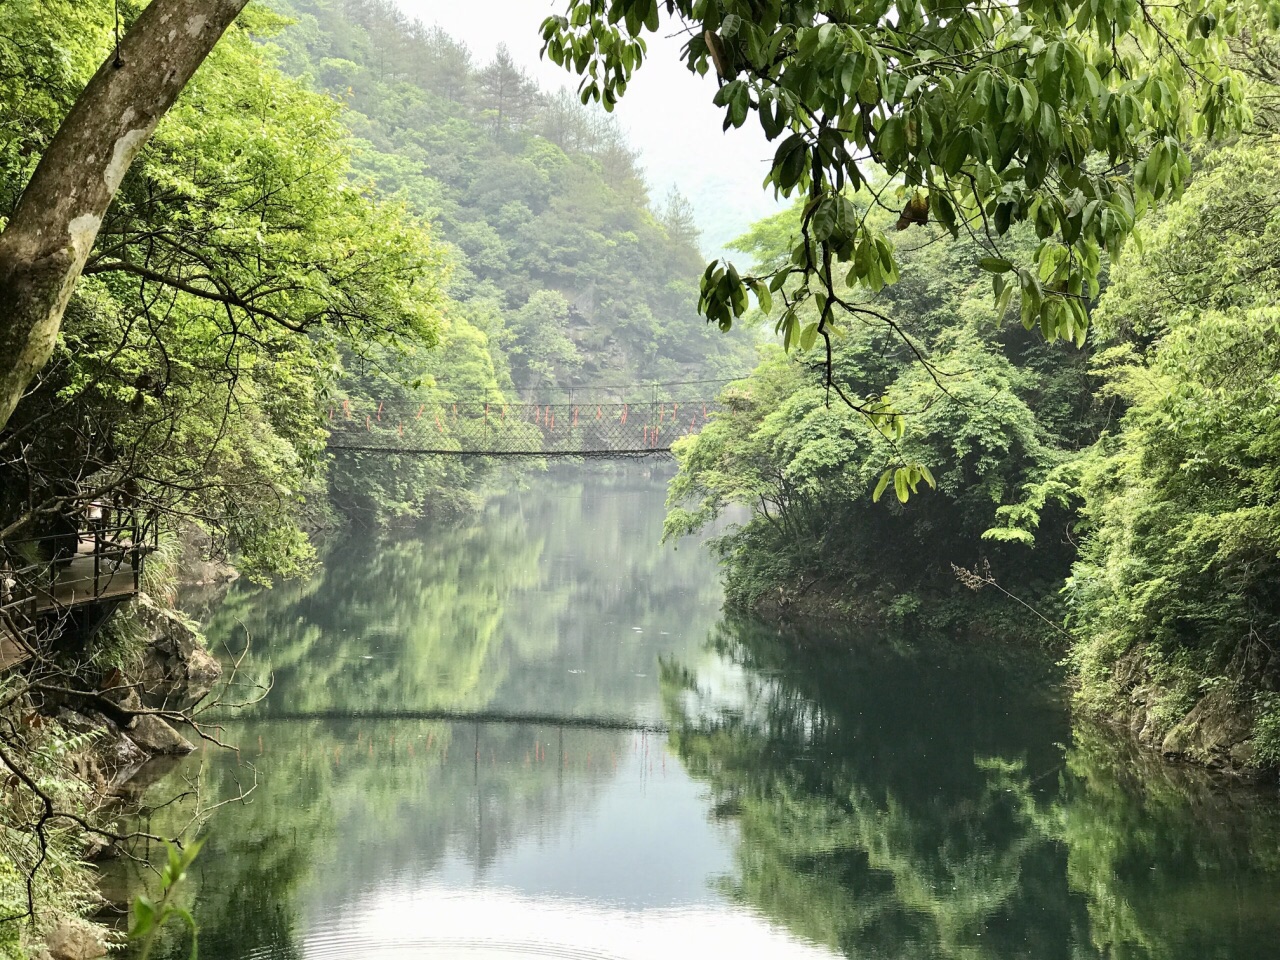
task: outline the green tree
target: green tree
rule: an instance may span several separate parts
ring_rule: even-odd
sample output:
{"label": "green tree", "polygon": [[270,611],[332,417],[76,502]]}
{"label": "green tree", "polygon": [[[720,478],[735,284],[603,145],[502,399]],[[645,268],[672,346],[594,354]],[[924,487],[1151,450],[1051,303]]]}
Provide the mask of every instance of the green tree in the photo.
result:
{"label": "green tree", "polygon": [[[65,309],[106,214],[127,170],[195,72],[243,8],[248,0],[152,0],[87,82],[46,146],[0,233],[0,357],[0,430],[5,426],[29,383],[51,356]],[[19,59],[32,46],[61,55],[62,48],[45,33],[45,17],[56,20],[62,12],[36,11],[26,4],[9,24],[16,32]],[[68,20],[74,26],[102,25],[104,17],[72,12]],[[91,44],[101,58],[104,37]],[[64,11],[75,5],[56,2]],[[53,76],[66,77],[64,67]]]}
{"label": "green tree", "polygon": [[[275,51],[238,28],[221,43],[128,171],[84,267],[54,358],[11,421],[0,452],[3,475],[0,531],[7,537],[39,530],[40,517],[61,502],[117,493],[168,514],[198,518],[216,538],[237,548],[247,573],[298,572],[306,567],[311,550],[299,527],[323,491],[321,397],[339,381],[342,349],[420,349],[436,340],[446,267],[443,250],[400,204],[375,201],[351,171],[352,146],[337,104],[278,71]],[[14,108],[3,155],[23,164],[51,119]],[[256,12],[245,21],[261,36],[281,26],[276,16]],[[83,46],[101,23],[87,17],[75,22]],[[49,105],[34,97],[27,108],[40,111]]]}
{"label": "green tree", "polygon": [[[644,35],[675,27],[689,37],[681,54],[692,72],[716,71],[725,127],[741,127],[753,114],[777,149],[766,181],[784,196],[803,195],[802,221],[787,262],[760,275],[744,276],[730,264],[711,264],[703,276],[700,310],[724,329],[747,310],[749,289],[764,303],[791,284],[777,323],[786,347],[822,336],[830,346],[833,324],[844,315],[882,323],[880,311],[848,295],[855,287],[878,291],[898,277],[898,255],[867,211],[882,203],[899,211],[899,229],[933,220],[951,232],[979,231],[981,264],[993,273],[998,304],[1019,292],[1023,324],[1080,343],[1088,328],[1087,298],[1097,296],[1103,251],[1116,255],[1136,222],[1156,201],[1181,194],[1192,170],[1186,145],[1192,135],[1213,135],[1240,123],[1244,84],[1228,67],[1227,39],[1249,21],[1251,8],[1199,1],[1162,7],[1135,0],[956,5],[887,1],[861,6],[841,0],[704,3],[699,0],[572,0],[566,14],[543,23],[544,54],[582,76],[580,94],[611,109],[647,55]],[[1013,223],[1033,224],[1040,242],[1019,267],[1005,239]],[[890,175],[888,182],[868,181],[868,160]],[[874,412],[875,397],[848,399]]]}
{"label": "green tree", "polygon": [[572,307],[563,296],[549,291],[538,291],[511,318],[506,352],[512,368],[512,376],[518,388],[533,390],[571,381],[582,365],[582,358],[569,334],[568,325]]}
{"label": "green tree", "polygon": [[[863,615],[904,615],[916,611],[923,600],[951,595],[962,603],[950,613],[973,626],[985,618],[964,612],[978,600],[957,583],[953,567],[981,568],[985,578],[1014,572],[1031,595],[1047,594],[1067,571],[1073,554],[1065,545],[1046,544],[1030,571],[1020,550],[979,539],[1024,485],[1042,480],[1070,454],[1092,440],[1101,421],[1089,402],[1092,387],[1082,355],[1055,349],[1036,333],[1002,325],[987,296],[987,283],[973,261],[973,248],[937,230],[922,245],[897,252],[904,264],[903,280],[879,296],[875,307],[888,322],[883,326],[855,326],[845,331],[828,360],[817,338],[804,338],[790,356],[772,348],[752,375],[722,394],[723,412],[697,435],[676,444],[681,469],[671,484],[667,534],[679,534],[704,526],[732,506],[746,506],[751,518],[715,541],[727,560],[728,597],[746,606],[829,603]],[[786,258],[791,240],[801,229],[802,212],[794,209],[765,220],[736,244],[764,270]],[[831,401],[836,392],[884,398],[872,416]],[[811,319],[817,308],[809,303],[800,314]],[[937,464],[936,473],[913,464]]]}
{"label": "green tree", "polygon": [[1130,714],[1145,737],[1169,751],[1210,759],[1228,754],[1271,767],[1280,762],[1280,701],[1272,691],[1280,612],[1272,585],[1280,570],[1278,474],[1280,369],[1276,242],[1280,229],[1276,205],[1280,158],[1271,142],[1262,139],[1215,152],[1180,204],[1171,207],[1147,239],[1144,253],[1123,258],[1102,304],[1101,322],[1121,342],[1108,355],[1108,393],[1127,410],[1114,433],[1065,474],[1083,503],[1081,527],[1088,532],[1068,588],[1083,705],[1108,713]]}
{"label": "green tree", "polygon": [[516,66],[505,44],[499,44],[493,62],[482,70],[477,78],[482,108],[487,116],[491,117],[493,134],[496,139],[501,139],[511,131],[520,130],[529,124],[533,118],[541,96],[535,83],[521,70]]}

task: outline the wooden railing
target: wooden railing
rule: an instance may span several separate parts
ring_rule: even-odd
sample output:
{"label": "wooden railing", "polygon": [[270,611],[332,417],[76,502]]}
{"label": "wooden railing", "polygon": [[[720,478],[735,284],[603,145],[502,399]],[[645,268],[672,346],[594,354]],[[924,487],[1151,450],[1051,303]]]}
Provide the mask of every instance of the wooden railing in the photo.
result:
{"label": "wooden railing", "polygon": [[154,548],[154,530],[139,522],[136,512],[101,507],[101,514],[68,526],[67,532],[0,543],[0,613],[33,621],[43,615],[59,613],[87,604],[124,599],[138,594],[144,556]]}

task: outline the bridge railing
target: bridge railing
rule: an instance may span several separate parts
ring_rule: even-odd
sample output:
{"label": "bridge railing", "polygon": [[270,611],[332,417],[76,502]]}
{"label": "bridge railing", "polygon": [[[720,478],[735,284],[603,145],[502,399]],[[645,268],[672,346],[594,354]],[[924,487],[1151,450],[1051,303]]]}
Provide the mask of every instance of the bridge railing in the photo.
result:
{"label": "bridge railing", "polygon": [[498,456],[611,455],[667,452],[676,438],[700,430],[718,409],[714,401],[669,400],[622,402],[509,403],[466,401],[431,404],[387,404],[347,399],[338,402],[327,412],[331,449]]}

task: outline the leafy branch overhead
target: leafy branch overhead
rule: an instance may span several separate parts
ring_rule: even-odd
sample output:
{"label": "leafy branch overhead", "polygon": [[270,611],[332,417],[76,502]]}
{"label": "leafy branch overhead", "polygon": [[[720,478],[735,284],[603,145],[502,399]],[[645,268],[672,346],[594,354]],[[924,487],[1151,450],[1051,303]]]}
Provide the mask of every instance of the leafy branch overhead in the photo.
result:
{"label": "leafy branch overhead", "polygon": [[[743,126],[753,114],[776,151],[765,182],[784,196],[805,196],[800,234],[787,263],[762,277],[743,277],[731,264],[715,263],[704,274],[700,309],[725,330],[749,308],[748,289],[767,312],[774,294],[787,293],[777,326],[786,346],[826,340],[830,381],[830,332],[842,315],[884,322],[878,311],[847,291],[876,291],[897,280],[897,256],[884,231],[867,220],[872,208],[895,206],[898,230],[933,220],[955,236],[968,231],[981,239],[996,301],[1004,309],[1018,292],[1024,326],[1082,344],[1088,327],[1087,299],[1097,295],[1103,251],[1114,256],[1153,203],[1180,195],[1192,171],[1186,145],[1194,135],[1211,137],[1238,127],[1246,117],[1243,81],[1229,68],[1228,39],[1264,13],[1275,24],[1280,6],[1268,0],[1264,10],[1216,0],[1156,4],[1140,0],[1026,0],[1018,4],[924,0],[664,0],[570,0],[567,13],[543,22],[544,55],[582,76],[580,98],[612,108],[647,55],[644,35],[675,27],[689,36],[682,53],[690,71],[717,74],[725,128]],[[1001,247],[1012,224],[1031,223],[1040,241],[1029,263],[1016,264]],[[798,307],[812,299],[817,321],[801,330]],[[872,180],[872,164],[890,175]]]}

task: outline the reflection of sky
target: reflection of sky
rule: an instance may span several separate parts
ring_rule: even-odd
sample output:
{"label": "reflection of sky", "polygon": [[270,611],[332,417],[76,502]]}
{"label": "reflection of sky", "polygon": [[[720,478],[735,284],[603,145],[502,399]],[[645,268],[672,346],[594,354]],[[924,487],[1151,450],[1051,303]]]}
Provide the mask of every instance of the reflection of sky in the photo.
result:
{"label": "reflection of sky", "polygon": [[708,824],[704,790],[686,776],[677,758],[667,754],[659,739],[635,737],[642,745],[619,763],[617,774],[584,804],[554,811],[558,821],[549,831],[533,830],[516,837],[477,878],[473,860],[450,856],[437,875],[441,882],[464,887],[472,883],[507,888],[528,896],[593,900],[637,910],[715,902],[708,880],[730,870],[734,831]]}
{"label": "reflection of sky", "polygon": [[[474,725],[453,723],[447,762],[450,775],[402,796],[398,816],[441,817],[439,790],[454,800],[447,807],[445,837],[391,828],[402,844],[381,874],[368,868],[371,851],[347,846],[375,843],[376,814],[358,799],[340,815],[338,849],[327,850],[299,929],[306,958],[492,957],[673,958],[722,956],[827,957],[718,893],[715,880],[734,872],[737,825],[712,819],[705,786],[690,779],[660,733]],[[536,555],[537,573],[504,600],[502,630],[506,674],[487,708],[502,711],[536,710],[574,715],[604,713],[662,720],[658,657],[711,667],[708,678],[727,698],[746,687],[741,669],[721,663],[703,644],[720,615],[721,593],[715,559],[688,539],[676,551],[659,543],[664,485],[661,479],[616,485],[570,475],[490,504],[492,513],[527,518],[526,534],[544,543]],[[365,669],[386,669],[384,658],[406,655],[392,635]],[[530,631],[552,634],[532,658],[517,652]],[[388,737],[383,727],[370,727],[380,744]],[[407,763],[403,753],[380,762]]]}
{"label": "reflection of sky", "polygon": [[383,889],[352,909],[343,919],[312,931],[304,941],[304,955],[311,960],[358,957],[376,960],[518,960],[549,957],[582,960],[678,960],[685,958],[776,958],[780,960],[818,960],[834,956],[825,950],[797,940],[783,929],[761,917],[717,904],[650,910],[635,910],[572,899],[529,896],[514,890],[498,888],[464,891],[440,885]]}
{"label": "reflection of sky", "polygon": [[[1062,705],[1034,681],[1045,669],[946,646],[916,652],[870,637],[777,636],[777,629],[747,622],[717,625],[721,597],[713,558],[686,541],[676,553],[657,544],[664,485],[658,476],[623,483],[568,471],[496,502],[472,526],[444,527],[370,547],[374,575],[344,578],[340,603],[319,587],[296,609],[271,592],[246,598],[275,612],[259,628],[286,640],[296,617],[309,641],[271,646],[300,665],[278,691],[287,701],[315,685],[306,671],[335,652],[355,656],[319,686],[320,705],[394,708],[458,693],[456,686],[421,680],[472,648],[485,654],[476,674],[456,678],[477,694],[464,705],[505,711],[662,718],[657,656],[695,671],[697,691],[684,697],[689,718],[735,722],[680,733],[694,782],[659,733],[559,725],[555,720],[498,724],[404,720],[240,721],[227,734],[261,770],[260,792],[217,813],[201,860],[198,911],[220,960],[399,960],[533,958],[682,960],[831,957],[754,912],[757,906],[821,942],[839,943],[853,957],[1035,959],[1139,955],[1146,960],[1251,960],[1275,955],[1277,817],[1273,802],[1161,766],[1154,781],[1131,753],[1117,754],[1084,728],[1063,755],[1070,732]],[[360,644],[324,645],[345,621],[381,638],[373,660]],[[441,571],[464,571],[456,592],[424,590]],[[484,638],[460,639],[475,617],[501,619]],[[386,594],[400,591],[430,608],[424,618]],[[203,759],[226,767],[236,756],[210,751]],[[423,562],[416,548],[425,542],[439,548]],[[728,640],[724,659],[705,640]]]}
{"label": "reflection of sky", "polygon": [[[538,560],[540,571],[532,587],[515,590],[505,605],[503,624],[507,648],[514,649],[532,631],[554,630],[554,642],[541,646],[538,656],[513,659],[511,669],[489,705],[491,709],[625,716],[660,721],[659,656],[691,663],[719,618],[723,598],[716,561],[693,537],[682,541],[678,549],[660,543],[666,479],[625,485],[602,485],[589,480],[580,488],[547,484],[544,491],[575,490],[573,509],[555,509],[555,493],[523,503],[520,496],[504,498],[492,510],[508,516],[518,502],[529,518],[528,536],[541,538],[546,545]],[[568,470],[559,477],[576,480],[582,477]],[[556,597],[570,596],[569,603],[557,605]],[[548,623],[547,610],[560,610]]]}

